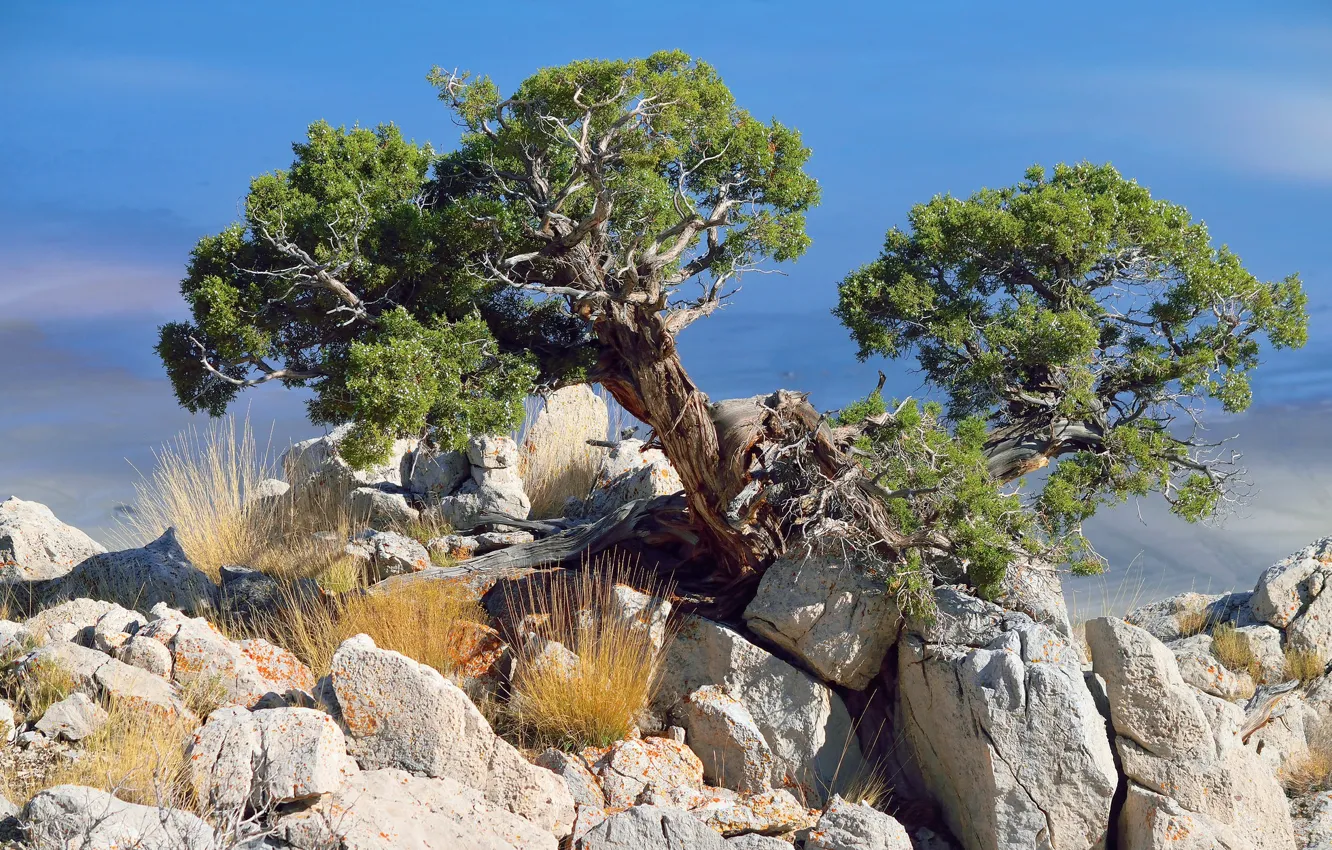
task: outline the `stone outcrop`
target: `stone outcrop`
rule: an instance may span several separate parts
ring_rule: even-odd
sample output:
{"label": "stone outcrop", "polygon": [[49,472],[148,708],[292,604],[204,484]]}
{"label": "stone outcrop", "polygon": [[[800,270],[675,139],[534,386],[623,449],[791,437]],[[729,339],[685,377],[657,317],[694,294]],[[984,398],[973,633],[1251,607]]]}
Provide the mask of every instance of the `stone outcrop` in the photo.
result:
{"label": "stone outcrop", "polygon": [[865,804],[851,803],[835,796],[830,802],[805,841],[805,850],[912,850],[913,845],[905,829],[896,819]]}
{"label": "stone outcrop", "polygon": [[[605,449],[587,444],[589,440],[606,441],[609,426],[607,404],[588,384],[577,384],[559,389],[544,396],[542,408],[526,432],[521,449],[524,469],[541,470],[544,475],[559,475],[566,470],[582,470],[590,464],[598,464]],[[557,511],[563,506],[557,503],[538,506],[546,511]],[[564,487],[550,487],[555,492],[568,492]]]}
{"label": "stone outcrop", "polygon": [[103,708],[83,693],[75,692],[64,699],[50,705],[36,723],[35,728],[49,738],[77,742],[93,734],[107,722],[108,714]]}
{"label": "stone outcrop", "polygon": [[20,662],[20,677],[43,666],[50,665],[60,669],[69,675],[78,691],[94,700],[112,699],[134,707],[168,716],[190,716],[187,708],[167,681],[138,668],[119,661],[101,652],[68,642],[61,642],[40,646]]}
{"label": "stone outcrop", "polygon": [[213,828],[195,815],[185,812],[123,802],[106,792],[81,786],[61,785],[38,792],[25,806],[21,819],[26,828],[28,839],[37,850],[77,847],[81,850],[180,850],[184,848],[211,848],[216,845]]}
{"label": "stone outcrop", "polygon": [[670,716],[678,704],[701,687],[713,685],[743,703],[773,754],[772,785],[793,790],[809,804],[820,805],[828,788],[841,785],[863,769],[863,761],[850,716],[841,698],[825,684],[753,644],[733,629],[694,615],[685,619],[678,636],[668,645],[661,665],[663,672],[655,704],[663,716]]}
{"label": "stone outcrop", "polygon": [[1045,846],[1081,850],[1098,847],[1106,838],[1112,801],[1118,781],[1105,723],[1084,681],[1079,655],[1065,638],[1050,628],[948,588],[938,592],[940,615],[934,624],[913,626],[899,645],[898,671],[905,741],[950,829],[967,850],[1010,850]]}
{"label": "stone outcrop", "polygon": [[83,561],[55,584],[51,591],[52,596],[66,599],[89,598],[114,600],[145,611],[161,603],[191,613],[207,612],[217,608],[218,588],[209,577],[191,563],[179,543],[173,529],[169,529],[146,547],[96,555]]}
{"label": "stone outcrop", "polygon": [[313,672],[290,652],[261,639],[231,641],[204,618],[190,618],[165,606],[159,606],[152,612],[154,618],[134,636],[134,642],[147,638],[155,639],[169,650],[172,659],[170,679],[183,687],[195,686],[219,691],[225,702],[251,708],[268,693],[282,694],[292,691],[312,692],[316,683]]}
{"label": "stone outcrop", "polygon": [[191,779],[196,794],[212,811],[236,811],[248,804],[261,811],[269,807],[313,798],[338,791],[347,777],[358,772],[356,764],[347,754],[343,734],[329,714],[309,708],[281,708],[251,712],[240,708],[225,708],[215,711],[195,734],[189,750]]}
{"label": "stone outcrop", "polygon": [[793,654],[824,680],[857,690],[865,688],[878,672],[885,656],[896,640],[903,618],[883,581],[835,560],[823,558],[777,560],[765,571],[755,597],[743,613],[749,630]]}
{"label": "stone outcrop", "polygon": [[473,437],[469,444],[467,456],[470,467],[470,478],[454,494],[442,497],[430,509],[455,529],[468,530],[478,525],[482,514],[501,514],[521,519],[527,518],[532,507],[518,470],[519,458],[517,446],[511,438],[504,436]]}
{"label": "stone outcrop", "polygon": [[389,458],[383,463],[364,470],[356,470],[338,454],[338,445],[351,430],[351,424],[344,424],[326,435],[297,443],[284,454],[281,461],[285,477],[291,488],[289,495],[294,497],[320,500],[327,504],[336,504],[344,500],[357,488],[384,484],[402,486],[401,470],[404,458],[415,445],[412,441],[398,440],[393,444]]}
{"label": "stone outcrop", "polygon": [[662,738],[627,739],[616,743],[593,767],[602,787],[607,807],[626,808],[641,802],[644,794],[654,789],[660,792],[677,794],[681,791],[700,791],[703,787],[704,765],[690,748],[671,740]]}
{"label": "stone outcrop", "polygon": [[703,764],[703,778],[711,784],[741,792],[760,793],[771,788],[773,754],[758,726],[743,703],[718,686],[706,686],[689,694],[676,708],[674,717],[686,731],[686,742]]}
{"label": "stone outcrop", "polygon": [[438,672],[396,652],[379,649],[367,635],[359,635],[344,642],[335,653],[329,675],[351,751],[363,769],[396,768],[433,777],[448,777],[480,791],[490,803],[527,819],[560,837],[570,832],[575,806],[564,781],[551,771],[531,764],[511,745],[497,736],[467,696]]}
{"label": "stone outcrop", "polygon": [[1171,650],[1146,631],[1114,618],[1099,618],[1086,624],[1095,672],[1104,680],[1116,745],[1128,787],[1127,799],[1120,817],[1120,840],[1132,847],[1154,848],[1177,847],[1179,837],[1188,836],[1192,847],[1245,847],[1254,850],[1285,850],[1293,845],[1292,827],[1284,794],[1274,775],[1238,735],[1245,718],[1240,708],[1186,684]]}
{"label": "stone outcrop", "polygon": [[106,552],[104,548],[81,531],[58,520],[50,509],[41,504],[11,497],[0,502],[0,586],[12,583],[45,581],[62,577],[87,558]]}
{"label": "stone outcrop", "polygon": [[588,832],[577,845],[578,850],[686,850],[725,850],[727,844],[720,835],[688,812],[673,808],[643,805],[634,807],[611,816]]}
{"label": "stone outcrop", "polygon": [[470,850],[558,850],[557,836],[489,801],[477,790],[448,777],[432,778],[415,776],[398,769],[367,770],[349,778],[337,791],[310,810],[284,819],[281,823],[283,837],[297,850],[440,850],[447,848],[466,848]]}
{"label": "stone outcrop", "polygon": [[605,455],[590,496],[585,502],[566,504],[566,515],[587,518],[599,518],[607,515],[631,501],[680,492],[684,488],[678,474],[660,449],[646,449],[643,440],[626,439],[620,441]]}

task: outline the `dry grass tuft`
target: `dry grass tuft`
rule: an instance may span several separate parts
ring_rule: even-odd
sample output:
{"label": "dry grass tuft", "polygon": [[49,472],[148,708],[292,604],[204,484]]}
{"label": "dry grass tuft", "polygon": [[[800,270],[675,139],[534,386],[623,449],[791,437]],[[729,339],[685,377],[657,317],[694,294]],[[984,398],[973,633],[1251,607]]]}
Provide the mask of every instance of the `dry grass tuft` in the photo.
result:
{"label": "dry grass tuft", "polygon": [[507,713],[520,740],[536,747],[553,746],[574,749],[590,746],[604,746],[626,737],[658,685],[658,656],[645,625],[620,616],[615,587],[626,584],[652,596],[667,597],[671,590],[622,559],[598,558],[560,581],[527,584],[525,597],[507,600],[513,622],[526,622],[540,638],[558,642],[578,656],[577,664],[517,662]]}
{"label": "dry grass tuft", "polygon": [[125,801],[145,805],[159,805],[188,809],[194,808],[194,797],[190,783],[186,750],[193,734],[193,724],[182,718],[167,718],[155,712],[147,712],[113,700],[107,707],[109,718],[98,731],[81,742],[77,759],[57,764],[43,774],[0,776],[0,792],[19,806],[44,788],[62,784],[84,785],[104,790]]}
{"label": "dry grass tuft", "polygon": [[[322,493],[295,499],[248,501],[249,495],[264,480],[278,477],[278,470],[266,451],[259,451],[249,422],[228,417],[213,421],[203,433],[190,427],[157,451],[154,471],[137,483],[134,507],[117,531],[117,543],[126,548],[143,546],[174,526],[180,544],[192,563],[217,581],[221,566],[236,564],[258,569],[283,581],[314,577],[334,591],[355,587],[359,580],[356,562],[343,551],[342,542],[365,526],[364,517],[354,516],[340,493]],[[314,538],[316,532],[333,532],[337,540],[331,543]]]}
{"label": "dry grass tuft", "polygon": [[1321,653],[1316,651],[1300,650],[1287,647],[1285,653],[1286,678],[1298,680],[1301,684],[1305,684],[1322,676],[1326,667],[1326,661]]}
{"label": "dry grass tuft", "polygon": [[881,809],[887,804],[892,792],[892,786],[879,769],[867,767],[851,779],[840,792],[840,796],[849,802],[866,804],[876,809]]}
{"label": "dry grass tuft", "polygon": [[1203,610],[1178,612],[1175,617],[1181,637],[1191,637],[1205,632],[1211,626],[1211,616],[1207,611]]}
{"label": "dry grass tuft", "polygon": [[399,652],[452,677],[466,665],[476,647],[478,630],[489,620],[475,593],[460,583],[433,580],[390,593],[374,595],[354,593],[329,601],[298,597],[293,590],[277,611],[252,627],[259,635],[290,650],[320,676],[327,674],[334,652],[345,639],[361,633],[369,635],[379,647]]}
{"label": "dry grass tuft", "polygon": [[33,660],[20,670],[12,669],[6,676],[6,691],[13,701],[16,713],[26,720],[39,720],[50,706],[66,698],[76,690],[76,681],[70,672],[58,662],[49,659]]}
{"label": "dry grass tuft", "polygon": [[1211,633],[1212,641],[1211,651],[1221,664],[1231,671],[1238,673],[1248,673],[1256,683],[1263,678],[1262,665],[1252,649],[1247,636],[1237,630],[1233,623],[1222,623],[1214,628]]}
{"label": "dry grass tuft", "polygon": [[221,565],[250,563],[271,537],[269,512],[247,510],[246,497],[263,479],[277,477],[274,465],[257,448],[248,419],[238,425],[233,416],[213,420],[202,434],[193,425],[155,452],[156,468],[135,485],[137,499],[118,533],[126,547],[141,546],[161,535],[169,527],[174,527],[180,544],[194,565],[216,580]]}
{"label": "dry grass tuft", "polygon": [[1325,721],[1308,737],[1308,752],[1297,757],[1282,767],[1279,777],[1288,796],[1297,797],[1323,791],[1332,790],[1332,725]]}
{"label": "dry grass tuft", "polygon": [[531,501],[531,517],[548,518],[562,516],[566,501],[571,498],[586,499],[595,483],[605,449],[587,444],[588,439],[606,439],[600,431],[603,423],[588,410],[584,416],[570,415],[581,411],[571,411],[567,405],[558,416],[550,418],[536,417],[531,427],[526,428],[519,456],[519,472]]}

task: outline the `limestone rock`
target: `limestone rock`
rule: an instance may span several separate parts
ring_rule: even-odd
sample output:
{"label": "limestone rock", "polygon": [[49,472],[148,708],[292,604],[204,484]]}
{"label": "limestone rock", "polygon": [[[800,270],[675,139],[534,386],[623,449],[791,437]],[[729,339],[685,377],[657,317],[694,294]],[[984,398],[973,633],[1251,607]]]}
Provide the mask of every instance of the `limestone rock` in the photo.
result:
{"label": "limestone rock", "polygon": [[[1118,778],[1105,724],[1084,681],[1078,652],[1057,632],[1020,614],[1009,630],[992,635],[982,646],[930,642],[914,632],[899,643],[899,678],[906,742],[950,828],[968,850],[1048,846],[1089,850],[1104,840]],[[949,604],[984,623],[1004,619],[998,610],[984,614],[982,606]],[[952,627],[941,623],[928,631],[951,635]]]}
{"label": "limestone rock", "polygon": [[0,699],[0,746],[13,740],[16,731],[15,720],[15,715],[12,707],[8,701]]}
{"label": "limestone rock", "polygon": [[291,495],[300,498],[316,498],[336,505],[356,488],[381,484],[402,485],[401,474],[402,458],[414,447],[410,440],[398,440],[394,443],[388,460],[383,464],[364,470],[355,470],[338,453],[337,446],[351,430],[351,424],[343,424],[326,435],[297,443],[283,455],[282,464],[286,480],[291,484]]}
{"label": "limestone rock", "polygon": [[110,698],[146,710],[169,716],[190,716],[188,711],[168,682],[143,670],[118,661],[103,653],[70,642],[43,645],[25,658],[22,663],[23,670],[42,665],[54,665],[66,671],[74,681],[76,689],[92,699]]}
{"label": "limestone rock", "polygon": [[181,547],[173,529],[168,529],[160,538],[144,547],[96,555],[84,561],[72,570],[55,585],[53,596],[69,599],[84,597],[115,600],[144,609],[163,603],[180,610],[197,613],[216,609],[218,589],[208,577],[191,563]]}
{"label": "limestone rock", "polygon": [[712,829],[724,836],[737,836],[743,834],[758,834],[771,835],[784,834],[810,827],[814,822],[816,816],[785,789],[776,789],[753,795],[728,799],[718,798],[690,808],[690,813],[700,819]]}
{"label": "limestone rock", "polygon": [[[541,409],[526,432],[521,450],[522,468],[525,472],[540,470],[541,474],[558,479],[572,475],[584,476],[587,470],[598,468],[605,449],[588,444],[588,440],[606,441],[608,429],[607,404],[586,383],[561,388],[547,395]],[[560,511],[561,505],[550,501],[537,506],[544,516]],[[550,493],[568,490],[563,486],[546,486],[536,491]],[[583,487],[587,485],[586,480],[579,480]]]}
{"label": "limestone rock", "polygon": [[162,643],[150,637],[135,635],[111,653],[113,657],[125,663],[166,679],[171,677],[173,663],[170,650]]}
{"label": "limestone rock", "polygon": [[600,809],[605,807],[605,800],[598,780],[589,767],[579,755],[569,753],[550,747],[537,757],[534,763],[551,771],[563,778],[576,804]]}
{"label": "limestone rock", "polygon": [[287,841],[298,850],[454,850],[557,850],[557,837],[535,825],[488,802],[479,792],[450,778],[421,778],[393,768],[362,772],[349,778],[334,794],[311,810],[283,820]]}
{"label": "limestone rock", "polygon": [[1105,680],[1115,734],[1129,738],[1145,749],[1162,757],[1187,756],[1203,748],[1215,749],[1211,741],[1211,729],[1191,687],[1183,680],[1173,655],[1167,647],[1144,630],[1114,618],[1097,618],[1087,622],[1086,633],[1092,652],[1094,671]]}
{"label": "limestone rock", "polygon": [[33,640],[39,643],[69,641],[92,648],[95,629],[98,623],[104,620],[103,631],[134,632],[145,622],[142,615],[111,602],[95,599],[81,598],[63,602],[38,612],[25,622],[24,627]]}
{"label": "limestone rock", "polygon": [[93,734],[104,725],[108,717],[107,712],[99,705],[84,694],[76,691],[64,699],[50,705],[36,724],[36,729],[49,738],[77,742]]}
{"label": "limestone rock", "polygon": [[401,481],[404,486],[423,501],[433,502],[457,489],[469,477],[470,465],[466,453],[457,451],[441,451],[422,444],[415,451],[404,456],[402,462]]}
{"label": "limestone rock", "polygon": [[157,618],[144,627],[136,637],[151,637],[166,646],[172,655],[172,680],[182,686],[194,686],[221,690],[227,702],[252,707],[269,692],[282,693],[292,690],[310,692],[316,683],[313,673],[289,651],[260,639],[232,642],[204,618],[189,618],[168,609],[157,609]]}
{"label": "limestone rock", "polygon": [[245,503],[246,507],[261,503],[270,503],[276,501],[289,492],[291,488],[288,483],[279,479],[270,478],[262,480],[249,489],[245,496]]}
{"label": "limestone rock", "polygon": [[530,532],[522,531],[512,532],[486,532],[475,536],[476,546],[474,550],[476,554],[482,554],[500,549],[531,542],[535,539]]}
{"label": "limestone rock", "polygon": [[350,750],[364,769],[397,768],[434,777],[450,777],[482,792],[489,802],[534,822],[558,836],[569,834],[574,814],[573,800],[563,780],[550,771],[530,764],[511,745],[499,738],[465,694],[438,672],[396,652],[379,649],[367,635],[359,635],[344,641],[335,654],[331,668],[331,682],[345,727],[350,737]]}
{"label": "limestone rock", "polygon": [[1064,637],[1071,640],[1073,635],[1068,609],[1063,594],[1057,566],[1026,558],[1019,558],[1006,569],[996,601],[1004,609],[1025,614],[1034,621],[1045,625]]}
{"label": "limestone rock", "polygon": [[[1129,780],[1128,799],[1120,818],[1120,840],[1133,847],[1197,846],[1244,847],[1254,850],[1285,850],[1293,845],[1293,833],[1285,797],[1272,771],[1239,735],[1246,716],[1240,707],[1185,685],[1171,651],[1144,630],[1113,618],[1099,618],[1086,624],[1095,672],[1105,679],[1111,719],[1124,776]],[[1191,843],[1184,845],[1167,843],[1186,836]]]}
{"label": "limestone rock", "polygon": [[1247,640],[1250,649],[1254,655],[1262,672],[1261,679],[1270,684],[1284,679],[1286,662],[1282,642],[1282,632],[1266,623],[1242,627],[1236,630]]}
{"label": "limestone rock", "polygon": [[894,818],[863,803],[851,803],[835,796],[829,803],[805,842],[805,850],[912,850],[913,844],[904,827]]}
{"label": "limestone rock", "polygon": [[477,537],[453,534],[430,539],[427,544],[427,548],[430,552],[439,554],[453,561],[461,561],[471,557],[476,554],[480,544]]}
{"label": "limestone rock", "polygon": [[705,685],[715,685],[744,704],[773,754],[772,785],[797,791],[797,795],[815,805],[821,805],[826,788],[844,783],[863,770],[863,761],[849,713],[840,697],[824,684],[756,646],[734,630],[700,617],[686,617],[679,634],[667,646],[661,665],[663,671],[655,707],[666,717],[687,696]]}
{"label": "limestone rock", "polygon": [[89,557],[106,552],[104,548],[81,531],[58,520],[49,508],[42,504],[11,497],[0,502],[0,584],[41,581],[59,578]]}
{"label": "limestone rock", "polygon": [[251,712],[237,708],[223,708],[212,713],[206,724],[196,731],[190,749],[190,767],[193,786],[200,799],[218,811],[232,811],[248,803],[258,809],[303,800],[336,791],[357,768],[347,754],[343,734],[331,717],[322,711],[306,708],[281,708]]}
{"label": "limestone rock", "polygon": [[1279,628],[1287,628],[1322,590],[1332,569],[1332,538],[1323,538],[1269,567],[1260,577],[1254,589],[1251,606],[1257,618]]}
{"label": "limestone rock", "polygon": [[1245,699],[1253,695],[1255,684],[1247,672],[1237,673],[1225,667],[1212,652],[1212,638],[1204,633],[1177,642],[1169,647],[1174,655],[1183,679],[1190,685],[1212,695],[1231,701]]}
{"label": "limestone rock", "polygon": [[688,812],[677,809],[652,806],[635,806],[612,816],[588,832],[577,846],[578,850],[726,850],[727,845],[720,835]]}
{"label": "limestone rock", "polygon": [[26,826],[29,841],[38,850],[77,847],[81,850],[174,850],[215,847],[215,837],[212,828],[196,816],[182,811],[133,804],[121,801],[106,792],[82,786],[60,785],[40,791],[26,805],[21,819]]}
{"label": "limestone rock", "polygon": [[649,788],[665,791],[678,789],[701,790],[703,786],[703,764],[689,747],[664,738],[626,739],[617,743],[592,767],[600,780],[607,807],[623,808],[635,805]]}
{"label": "limestone rock", "polygon": [[609,514],[630,501],[679,492],[684,488],[681,479],[664,454],[658,448],[644,450],[644,441],[636,439],[627,439],[621,441],[605,455],[590,497],[577,511],[579,515],[589,518],[599,518]]}
{"label": "limestone rock", "polygon": [[881,579],[876,579],[835,560],[786,558],[776,561],[764,573],[755,597],[745,611],[745,621],[750,630],[797,656],[822,678],[856,690],[864,689],[876,675],[903,622],[900,611]]}
{"label": "limestone rock", "polygon": [[382,528],[406,525],[419,519],[419,511],[409,503],[404,493],[396,489],[391,489],[391,485],[359,487],[351,491],[347,498],[354,516],[365,519],[373,526]]}
{"label": "limestone rock", "polygon": [[667,636],[672,605],[668,600],[643,593],[627,585],[620,584],[612,589],[610,601],[615,615],[622,620],[630,624],[632,630],[637,633],[646,633],[654,649],[660,651],[664,646]]}
{"label": "limestone rock", "polygon": [[0,620],[0,655],[5,655],[19,650],[30,641],[30,635],[26,627],[22,624],[7,620]]}
{"label": "limestone rock", "polygon": [[373,569],[377,578],[381,578],[424,570],[432,565],[429,553],[424,546],[417,541],[395,532],[376,531],[372,530],[364,533],[358,541],[369,547]]}
{"label": "limestone rock", "polygon": [[285,602],[283,586],[275,579],[260,571],[241,566],[229,566],[220,567],[220,603],[222,610],[231,616],[246,620],[272,612]]}
{"label": "limestone rock", "polygon": [[773,754],[757,725],[744,704],[716,686],[705,686],[688,695],[675,711],[675,716],[686,731],[686,742],[703,763],[705,780],[712,784],[742,792],[760,793],[771,788]]}
{"label": "limestone rock", "polygon": [[725,843],[726,850],[792,850],[792,843],[777,837],[748,833],[727,839]]}

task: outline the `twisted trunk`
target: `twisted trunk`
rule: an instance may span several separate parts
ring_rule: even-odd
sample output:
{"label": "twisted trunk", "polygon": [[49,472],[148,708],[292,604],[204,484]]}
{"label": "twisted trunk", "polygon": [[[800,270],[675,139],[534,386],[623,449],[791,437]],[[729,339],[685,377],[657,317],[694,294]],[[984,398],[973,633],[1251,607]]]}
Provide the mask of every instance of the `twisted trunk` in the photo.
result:
{"label": "twisted trunk", "polygon": [[995,431],[989,436],[984,449],[987,458],[989,473],[999,483],[1007,483],[1048,465],[1051,460],[1063,455],[1081,451],[1096,451],[1104,447],[1104,428],[1097,423],[1063,420],[1044,426],[1016,425]]}
{"label": "twisted trunk", "polygon": [[819,464],[832,472],[842,460],[817,412],[798,394],[779,392],[771,396],[714,403],[695,385],[681,362],[672,336],[660,315],[650,309],[616,303],[595,323],[602,350],[595,377],[628,412],[652,427],[656,440],[679,474],[702,552],[714,561],[713,572],[720,586],[734,588],[751,583],[773,559],[785,552],[788,526],[762,497],[764,451],[801,433],[814,435]]}

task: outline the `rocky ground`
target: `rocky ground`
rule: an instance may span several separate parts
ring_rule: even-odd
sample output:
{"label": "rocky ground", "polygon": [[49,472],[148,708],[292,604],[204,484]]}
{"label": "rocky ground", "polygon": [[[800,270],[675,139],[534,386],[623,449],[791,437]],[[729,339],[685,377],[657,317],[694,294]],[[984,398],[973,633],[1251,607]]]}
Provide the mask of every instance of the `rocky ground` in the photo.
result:
{"label": "rocky ground", "polygon": [[[13,704],[0,700],[0,768],[10,787],[39,788],[116,724],[147,717],[186,729],[178,770],[184,786],[153,795],[69,784],[41,788],[19,807],[0,799],[0,838],[23,848],[358,848],[507,848],[804,850],[1059,850],[1191,848],[1332,848],[1331,680],[1324,665],[1332,653],[1332,540],[1320,541],[1263,571],[1252,592],[1168,598],[1127,615],[1070,625],[1054,572],[1033,563],[1012,569],[999,605],[952,586],[935,590],[940,616],[926,623],[903,615],[883,585],[830,560],[780,561],[769,569],[743,616],[726,623],[683,614],[668,600],[617,587],[615,615],[646,634],[661,654],[659,684],[626,737],[603,746],[532,748],[489,720],[487,699],[502,699],[521,664],[584,662],[562,645],[535,647],[496,605],[467,661],[452,678],[359,634],[341,642],[321,676],[284,646],[217,626],[284,604],[273,579],[249,569],[226,569],[216,583],[194,567],[171,532],[144,548],[110,553],[39,505],[13,498],[0,504],[0,577],[40,611],[0,622],[0,655]],[[285,464],[288,482],[271,482],[258,498],[285,499],[331,487],[364,505],[378,527],[335,542],[363,563],[369,581],[414,574],[434,581],[430,547],[459,559],[529,541],[531,532],[481,529],[421,543],[382,528],[434,512],[461,529],[479,512],[527,513],[512,440],[478,438],[467,453],[429,454],[409,445],[383,469],[356,473],[337,460],[335,435],[294,447]],[[594,495],[566,511],[571,524],[678,486],[663,458],[629,440],[607,453]],[[540,593],[543,572],[482,583],[483,601]],[[33,711],[35,692],[55,668],[68,685]]]}

